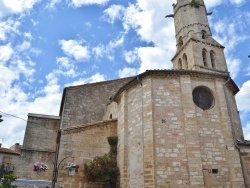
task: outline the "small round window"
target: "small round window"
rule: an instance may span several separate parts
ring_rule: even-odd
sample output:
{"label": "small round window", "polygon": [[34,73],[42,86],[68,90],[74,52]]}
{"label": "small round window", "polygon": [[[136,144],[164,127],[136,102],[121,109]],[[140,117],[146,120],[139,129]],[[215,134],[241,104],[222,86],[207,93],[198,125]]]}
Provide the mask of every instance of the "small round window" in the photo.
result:
{"label": "small round window", "polygon": [[193,100],[196,105],[200,108],[204,110],[208,110],[209,109],[213,106],[214,102],[214,100],[212,92],[208,88],[200,86],[201,87],[197,87],[193,90],[192,94],[193,96]]}

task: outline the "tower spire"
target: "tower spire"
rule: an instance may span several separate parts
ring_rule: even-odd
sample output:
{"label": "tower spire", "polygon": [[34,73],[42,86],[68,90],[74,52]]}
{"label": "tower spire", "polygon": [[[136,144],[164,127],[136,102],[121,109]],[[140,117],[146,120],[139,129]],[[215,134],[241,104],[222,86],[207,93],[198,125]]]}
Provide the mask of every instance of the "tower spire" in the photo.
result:
{"label": "tower spire", "polygon": [[223,50],[225,48],[212,38],[212,34],[207,17],[207,15],[213,14],[207,12],[206,7],[203,0],[177,0],[177,4],[173,4],[174,14],[165,17],[174,17],[176,37],[176,48],[177,48],[175,56],[172,59],[174,69],[195,70],[210,72],[223,72],[227,73],[227,67]]}

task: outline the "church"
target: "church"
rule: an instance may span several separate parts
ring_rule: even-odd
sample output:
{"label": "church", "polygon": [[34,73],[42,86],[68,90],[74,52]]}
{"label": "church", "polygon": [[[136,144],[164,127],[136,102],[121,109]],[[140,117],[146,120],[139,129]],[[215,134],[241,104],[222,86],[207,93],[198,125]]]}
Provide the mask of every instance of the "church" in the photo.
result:
{"label": "church", "polygon": [[[167,15],[167,19],[174,19],[176,43],[176,52],[172,60],[174,70],[149,70],[137,76],[101,82],[69,87],[64,88],[58,117],[54,116],[28,113],[28,120],[20,159],[20,163],[17,167],[17,175],[20,179],[47,180],[56,182],[56,187],[72,188],[99,187],[86,180],[84,172],[84,164],[90,161],[95,157],[109,152],[108,136],[118,136],[117,155],[117,164],[120,170],[119,187],[126,188],[139,188],[143,187],[154,188],[196,188],[207,187],[250,188],[250,142],[244,139],[241,122],[237,108],[235,97],[239,89],[230,76],[224,53],[224,47],[213,39],[207,16],[212,14],[207,11],[203,0],[177,0],[177,4],[173,4],[173,14]],[[33,164],[38,161],[45,163],[50,167],[44,174],[38,174],[33,171]],[[79,169],[73,177],[64,169],[68,162],[79,164]]]}

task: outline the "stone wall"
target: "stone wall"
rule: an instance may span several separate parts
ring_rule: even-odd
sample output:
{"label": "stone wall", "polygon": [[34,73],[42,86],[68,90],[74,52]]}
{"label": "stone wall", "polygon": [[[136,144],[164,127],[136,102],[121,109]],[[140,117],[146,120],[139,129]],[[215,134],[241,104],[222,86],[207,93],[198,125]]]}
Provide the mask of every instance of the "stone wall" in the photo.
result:
{"label": "stone wall", "polygon": [[[230,119],[223,89],[223,85],[227,79],[218,78],[211,76],[192,76],[188,75],[179,75],[159,76],[153,75],[143,78],[142,85],[138,84],[131,87],[123,92],[118,103],[118,121],[119,151],[118,155],[121,159],[118,166],[124,171],[121,175],[121,183],[122,187],[143,187],[143,185],[148,185],[148,187],[203,187],[224,187],[244,187],[243,177],[238,150],[233,146],[234,142],[230,123]],[[214,104],[210,110],[203,110],[194,104],[193,100],[192,91],[196,86],[204,86],[210,89],[213,95],[214,100]],[[234,100],[234,96],[229,98],[231,105],[236,105],[232,100]],[[235,112],[236,106],[231,107]],[[127,154],[122,150],[127,149]],[[129,177],[126,182],[125,177]]]}
{"label": "stone wall", "polygon": [[[48,180],[52,180],[53,168],[53,162],[55,154],[56,146],[57,131],[59,128],[60,122],[60,118],[56,116],[52,116],[36,114],[28,114],[28,119],[22,148],[21,149],[21,154],[19,163],[16,167],[17,174],[18,178],[23,179],[27,179],[34,180],[39,179]],[[41,162],[45,163],[49,166],[49,170],[42,174],[38,174],[33,171],[33,164],[36,162]]]}
{"label": "stone wall", "polygon": [[250,143],[247,145],[242,145],[240,146],[241,154],[243,165],[244,167],[243,168],[245,176],[245,178],[246,188],[250,188]]}
{"label": "stone wall", "polygon": [[133,78],[123,78],[125,79],[120,79],[103,82],[88,84],[80,86],[76,86],[65,88],[63,96],[62,104],[60,113],[62,117],[62,122],[61,124],[62,128],[66,128],[74,126],[97,122],[102,120],[105,112],[106,108],[110,101],[110,97],[114,96],[117,91],[126,83]]}
{"label": "stone wall", "polygon": [[[88,185],[83,171],[84,169],[84,164],[91,161],[94,157],[102,155],[109,153],[109,145],[107,141],[107,137],[117,135],[117,120],[116,119],[107,121],[97,122],[92,124],[88,124],[80,126],[68,128],[63,130],[61,140],[58,164],[61,163],[59,167],[58,181],[58,185],[62,185],[66,188],[76,188],[91,187],[91,185]],[[78,172],[74,176],[70,176],[65,168],[68,162],[72,162],[80,165]]]}
{"label": "stone wall", "polygon": [[30,114],[32,113],[28,114],[28,120],[26,128],[25,133],[22,149],[40,150],[49,151],[55,151],[56,145],[57,131],[59,128],[60,121],[60,117],[56,116],[43,115],[37,114]]}

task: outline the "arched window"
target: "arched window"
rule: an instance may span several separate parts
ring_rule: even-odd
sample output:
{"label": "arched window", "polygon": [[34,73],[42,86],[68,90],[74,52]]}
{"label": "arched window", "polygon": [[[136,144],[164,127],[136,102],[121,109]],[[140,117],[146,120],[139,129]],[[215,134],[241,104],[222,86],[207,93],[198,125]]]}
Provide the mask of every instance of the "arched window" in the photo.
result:
{"label": "arched window", "polygon": [[183,65],[184,69],[188,69],[187,55],[185,54],[183,54]]}
{"label": "arched window", "polygon": [[208,66],[207,61],[207,52],[204,48],[202,51],[203,65],[207,67]]}
{"label": "arched window", "polygon": [[181,35],[179,38],[179,47],[181,48],[183,45],[183,40]]}
{"label": "arched window", "polygon": [[212,51],[210,51],[210,57],[212,68],[216,68],[215,65],[215,53]]}
{"label": "arched window", "polygon": [[207,38],[207,34],[205,30],[202,30],[201,34],[202,32],[202,39],[206,39]]}
{"label": "arched window", "polygon": [[183,60],[179,59],[178,64],[178,69],[182,69],[182,61]]}

